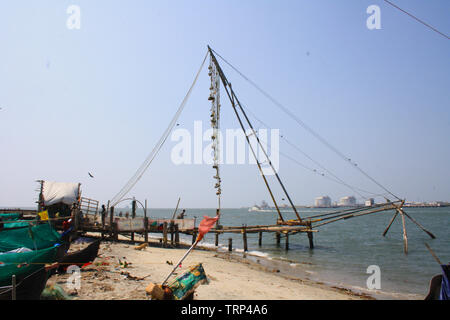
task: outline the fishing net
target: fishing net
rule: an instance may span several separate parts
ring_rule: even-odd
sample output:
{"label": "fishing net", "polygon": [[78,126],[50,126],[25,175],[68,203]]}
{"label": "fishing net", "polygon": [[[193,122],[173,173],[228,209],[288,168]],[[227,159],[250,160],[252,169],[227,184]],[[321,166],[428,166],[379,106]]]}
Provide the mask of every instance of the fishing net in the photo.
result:
{"label": "fishing net", "polygon": [[6,252],[20,248],[27,248],[33,250],[38,250],[51,247],[60,241],[61,236],[50,224],[46,223],[44,224],[24,227],[17,229],[6,229],[0,232],[0,252]]}
{"label": "fishing net", "polygon": [[0,255],[0,287],[12,285],[12,275],[16,275],[17,283],[21,281],[25,277],[41,268],[46,264],[55,262],[57,255],[58,247],[52,247],[35,251],[17,253],[8,253]]}

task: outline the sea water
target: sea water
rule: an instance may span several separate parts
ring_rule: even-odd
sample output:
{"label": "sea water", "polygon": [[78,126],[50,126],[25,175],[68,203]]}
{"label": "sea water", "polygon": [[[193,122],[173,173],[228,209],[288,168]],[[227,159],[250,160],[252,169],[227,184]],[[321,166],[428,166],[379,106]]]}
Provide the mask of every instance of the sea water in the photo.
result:
{"label": "sea water", "polygon": [[[404,254],[401,217],[398,215],[386,236],[381,236],[395,212],[389,211],[363,216],[328,224],[318,228],[319,232],[314,233],[314,249],[310,251],[307,235],[302,233],[289,236],[289,250],[285,251],[284,238],[277,247],[274,233],[263,233],[262,246],[258,246],[258,233],[248,234],[248,255],[276,261],[285,260],[294,275],[297,269],[311,280],[318,281],[331,285],[348,288],[358,292],[370,293],[375,297],[389,299],[422,299],[426,296],[432,276],[440,273],[440,268],[424,244],[430,245],[442,263],[450,263],[450,207],[440,208],[406,208],[405,211],[423,226],[435,235],[437,239],[432,239],[406,217],[406,227],[408,238],[408,254]],[[232,226],[276,224],[277,212],[249,212],[247,207],[238,209],[223,209],[220,222],[223,226]],[[227,233],[220,236],[219,247],[226,248],[228,244],[228,238],[232,238],[235,252],[243,252],[242,234]],[[380,270],[381,289],[373,291],[367,288],[367,279],[372,275],[368,271],[368,267],[373,265],[378,266]],[[186,209],[186,218],[196,218],[196,227],[204,215],[215,217],[215,209]],[[156,218],[168,218],[173,215],[174,209],[149,209],[147,215]],[[324,212],[328,212],[333,209],[309,209],[299,209],[300,216],[304,217]],[[210,233],[204,239],[201,245],[214,246],[214,234]],[[294,213],[283,213],[285,219],[295,218]],[[128,209],[116,209],[116,212],[124,211]],[[189,242],[192,238],[182,237]],[[142,216],[142,209],[137,213]]]}

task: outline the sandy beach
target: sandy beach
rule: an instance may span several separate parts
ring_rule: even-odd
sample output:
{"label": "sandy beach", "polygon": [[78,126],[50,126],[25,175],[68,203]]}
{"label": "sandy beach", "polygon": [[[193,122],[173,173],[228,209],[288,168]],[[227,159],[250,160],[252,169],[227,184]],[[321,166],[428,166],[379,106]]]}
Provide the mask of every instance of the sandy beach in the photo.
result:
{"label": "sandy beach", "polygon": [[[342,288],[331,287],[303,278],[294,277],[289,274],[289,268],[301,268],[301,265],[291,266],[285,262],[274,268],[272,263],[269,267],[262,259],[256,258],[250,259],[238,255],[199,248],[194,250],[186,259],[176,274],[181,274],[189,267],[198,263],[202,263],[209,281],[196,289],[194,300],[334,300],[374,299],[366,295],[361,295]],[[146,294],[145,289],[149,283],[161,283],[173,268],[172,263],[176,263],[187,250],[182,248],[162,248],[154,243],[142,250],[135,250],[135,243],[115,243],[104,241],[101,245],[97,259],[90,265],[83,268],[81,272],[81,285],[79,290],[68,288],[66,284],[69,274],[54,275],[48,280],[47,285],[60,285],[73,299],[88,300],[139,300],[150,299]],[[72,249],[83,246],[83,244],[73,244]]]}

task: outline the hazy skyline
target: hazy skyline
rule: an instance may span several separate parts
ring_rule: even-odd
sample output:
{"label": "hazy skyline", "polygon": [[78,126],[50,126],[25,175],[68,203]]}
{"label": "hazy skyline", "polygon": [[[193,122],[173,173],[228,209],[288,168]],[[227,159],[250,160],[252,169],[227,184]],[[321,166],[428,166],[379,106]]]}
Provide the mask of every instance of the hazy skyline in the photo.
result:
{"label": "hazy skyline", "polygon": [[[263,88],[328,141],[395,194],[410,201],[450,201],[450,89],[450,44],[448,40],[380,0],[364,1],[176,1],[49,1],[10,1],[0,3],[0,33],[3,48],[0,52],[0,145],[3,152],[0,169],[0,206],[34,206],[38,179],[82,183],[83,195],[105,203],[119,191],[149,154],[172,118],[191,84],[209,45]],[[208,164],[176,165],[171,162],[171,150],[177,144],[169,138],[160,153],[129,195],[148,200],[150,207],[174,207],[179,196],[183,207],[214,207],[216,202],[212,167]],[[219,60],[227,76],[244,105],[273,129],[279,129],[281,134],[350,185],[377,193],[385,192],[337,156],[240,77],[237,73]],[[347,195],[359,196],[350,189],[303,168],[285,157],[280,156],[280,175],[295,204],[312,204],[316,196],[329,195],[334,202]],[[222,165],[222,201],[224,207],[250,206],[270,198],[255,165]],[[193,133],[194,121],[202,121],[206,131],[209,118],[209,79],[206,65],[176,127]],[[450,34],[450,2],[444,1],[394,0],[396,4],[447,34]],[[238,129],[239,125],[224,92],[222,92],[222,129]],[[280,152],[309,167],[319,169],[314,163],[281,139]],[[369,30],[366,25],[369,5],[378,5],[381,10],[381,30]],[[67,8],[72,4],[80,7],[80,29],[69,29]],[[284,197],[272,176],[271,181],[280,204]],[[264,127],[252,118],[258,128]]]}

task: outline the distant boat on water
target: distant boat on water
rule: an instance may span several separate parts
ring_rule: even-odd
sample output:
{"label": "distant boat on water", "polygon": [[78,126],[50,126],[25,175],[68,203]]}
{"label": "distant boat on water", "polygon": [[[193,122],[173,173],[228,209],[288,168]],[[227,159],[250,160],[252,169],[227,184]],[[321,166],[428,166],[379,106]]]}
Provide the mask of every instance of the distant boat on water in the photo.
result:
{"label": "distant boat on water", "polygon": [[252,212],[262,212],[271,211],[269,205],[263,200],[260,205],[255,205],[248,209],[250,210],[247,211]]}

